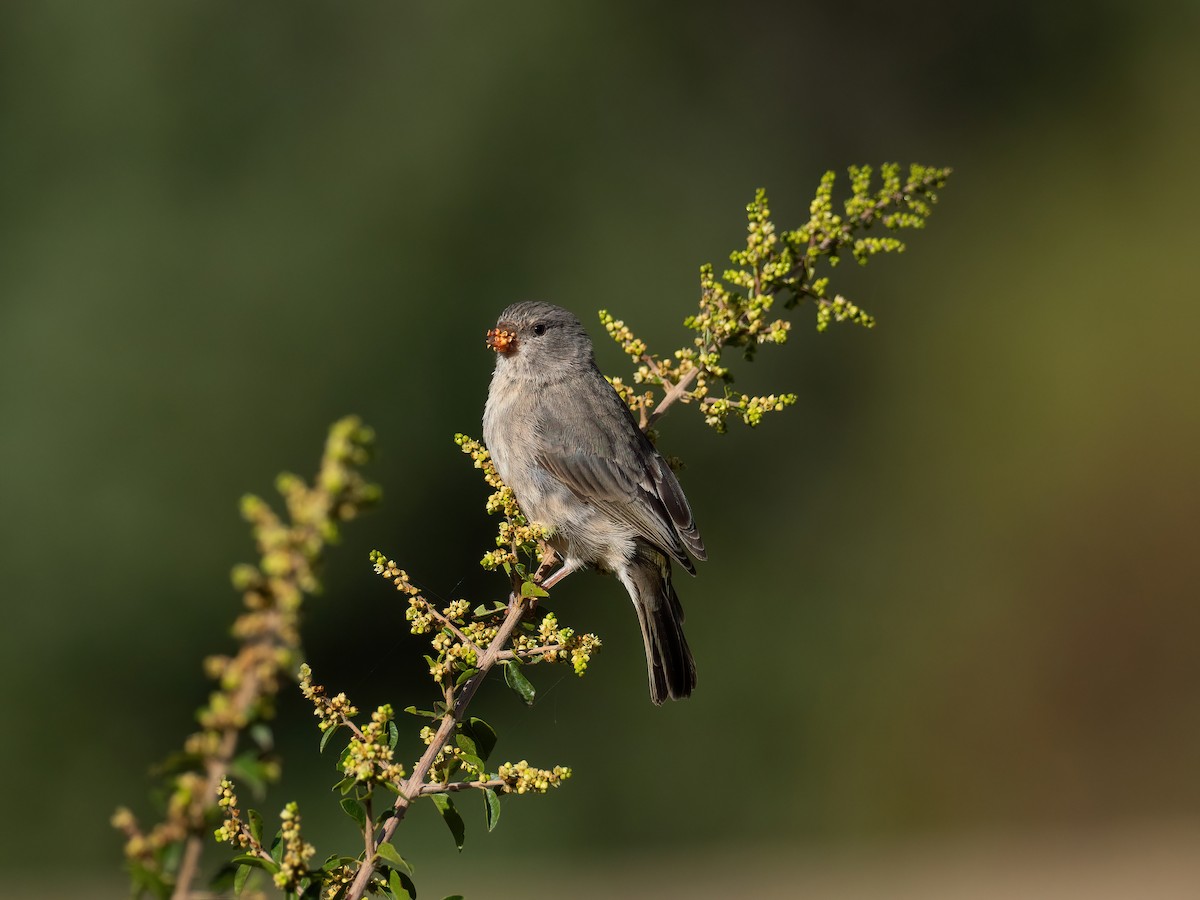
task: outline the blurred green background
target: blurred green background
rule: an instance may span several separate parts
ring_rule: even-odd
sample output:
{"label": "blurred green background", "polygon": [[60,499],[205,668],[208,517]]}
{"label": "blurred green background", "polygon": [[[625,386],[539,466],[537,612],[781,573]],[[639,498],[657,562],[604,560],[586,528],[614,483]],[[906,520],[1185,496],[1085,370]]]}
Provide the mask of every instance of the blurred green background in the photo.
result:
{"label": "blurred green background", "polygon": [[[558,592],[559,617],[607,640],[587,679],[540,673],[541,701],[529,711],[501,687],[483,692],[478,707],[500,730],[499,756],[574,767],[576,778],[552,796],[508,801],[495,834],[467,797],[468,847],[460,857],[428,809],[401,829],[423,895],[514,896],[952,896],[1131,896],[1193,896],[1200,887],[1200,678],[1197,527],[1200,522],[1196,108],[1200,79],[1195,3],[626,3],[5,3],[0,11],[0,579],[5,612],[0,669],[11,703],[4,732],[6,896],[121,896],[120,841],[106,821],[119,802],[149,813],[147,768],[179,744],[205,694],[201,657],[224,648],[237,603],[226,573],[253,553],[235,505],[244,490],[268,494],[279,469],[312,473],[328,423],[356,411],[377,428],[384,507],[349,528],[306,615],[306,649],[320,679],[366,706],[427,700],[418,641],[365,558],[383,548],[433,593],[486,599],[503,588],[475,565],[490,536],[482,483],[450,440],[457,429],[477,434],[491,363],[481,335],[515,298],[554,299],[595,325],[594,310],[608,307],[660,351],[680,345],[700,266],[742,244],[744,204],[764,185],[782,228],[802,222],[820,172],[858,162],[917,161],[957,170],[926,231],[912,235],[908,254],[835,273],[881,324],[816,334],[802,308],[790,343],[743,370],[744,389],[797,391],[800,403],[756,430],[713,436],[687,408],[664,420],[663,449],[688,459],[684,480],[711,553],[698,578],[680,583],[701,681],[691,702],[651,707],[634,617],[615,582],[581,575]],[[303,701],[289,693],[279,709],[286,778],[262,808],[297,797],[321,854],[355,846],[327,788],[335,780]],[[602,369],[626,372],[616,345],[598,342]]]}

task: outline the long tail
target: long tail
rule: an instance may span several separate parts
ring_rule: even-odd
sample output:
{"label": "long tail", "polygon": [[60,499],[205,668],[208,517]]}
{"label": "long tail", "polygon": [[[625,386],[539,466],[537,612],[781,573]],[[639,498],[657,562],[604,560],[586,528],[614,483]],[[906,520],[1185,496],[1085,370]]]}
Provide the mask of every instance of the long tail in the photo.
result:
{"label": "long tail", "polygon": [[671,581],[671,564],[667,557],[650,547],[642,546],[633,562],[619,575],[633,601],[643,636],[651,700],[659,706],[667,699],[682,699],[690,696],[696,685],[695,663],[683,631],[684,613]]}

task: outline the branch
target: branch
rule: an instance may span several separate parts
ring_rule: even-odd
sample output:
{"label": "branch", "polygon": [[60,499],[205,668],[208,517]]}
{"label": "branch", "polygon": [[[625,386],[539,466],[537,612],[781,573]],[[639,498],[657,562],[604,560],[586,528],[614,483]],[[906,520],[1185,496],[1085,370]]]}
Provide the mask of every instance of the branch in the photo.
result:
{"label": "branch", "polygon": [[420,790],[420,796],[426,796],[441,793],[450,793],[473,789],[485,790],[490,789],[497,790],[507,788],[510,783],[502,779],[493,779],[488,781],[452,782],[437,784],[427,784],[422,786]]}
{"label": "branch", "polygon": [[[216,752],[205,760],[205,779],[203,785],[202,802],[207,803],[217,793],[217,788],[228,769],[236,750],[241,728],[231,723],[223,729],[219,746]],[[192,897],[191,886],[198,869],[200,857],[208,834],[194,831],[188,836],[172,894],[172,900],[188,900]],[[247,718],[250,708],[259,697],[259,680],[251,670],[245,673],[245,679],[234,698],[231,718],[235,721]]]}
{"label": "branch", "polygon": [[645,431],[652,427],[668,408],[684,396],[701,371],[700,367],[696,366],[683,375],[677,383],[669,389],[664,397],[656,406],[642,430]]}
{"label": "branch", "polygon": [[[500,658],[529,607],[517,590],[510,595],[509,609],[497,632],[478,662],[478,671],[467,681],[452,708],[444,717],[436,733],[393,806],[393,813],[384,824],[377,846],[390,841],[396,829],[411,805],[412,799],[421,796],[425,786],[424,782],[437,757],[443,750],[465,715],[468,706],[476,692]],[[364,859],[346,896],[347,900],[360,900],[367,891],[377,866],[378,856],[377,852]]]}
{"label": "branch", "polygon": [[525,659],[552,653],[556,653],[564,649],[564,644],[555,643],[555,644],[542,645],[534,647],[524,648],[517,650],[507,650],[501,651],[497,658],[502,661],[512,659]]}

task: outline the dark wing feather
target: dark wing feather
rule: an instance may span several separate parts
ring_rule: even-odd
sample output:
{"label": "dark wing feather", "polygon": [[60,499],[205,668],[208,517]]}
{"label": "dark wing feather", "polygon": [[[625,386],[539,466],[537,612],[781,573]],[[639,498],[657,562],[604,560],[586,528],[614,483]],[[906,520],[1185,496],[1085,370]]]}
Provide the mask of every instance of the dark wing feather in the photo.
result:
{"label": "dark wing feather", "polygon": [[706,560],[706,551],[688,502],[674,474],[661,456],[656,453],[653,460],[654,464],[652,473],[657,489],[657,493],[666,511],[669,515],[681,540],[694,557],[700,560]]}
{"label": "dark wing feather", "polygon": [[[592,363],[577,375],[578,379],[571,388],[576,402],[558,407],[535,425],[539,448],[538,462],[578,497],[624,524],[649,543],[678,560],[690,573],[696,572],[687,552],[702,560],[707,556],[686,498],[676,478],[647,437],[642,433],[628,408]],[[586,443],[570,443],[566,436],[587,435]]]}

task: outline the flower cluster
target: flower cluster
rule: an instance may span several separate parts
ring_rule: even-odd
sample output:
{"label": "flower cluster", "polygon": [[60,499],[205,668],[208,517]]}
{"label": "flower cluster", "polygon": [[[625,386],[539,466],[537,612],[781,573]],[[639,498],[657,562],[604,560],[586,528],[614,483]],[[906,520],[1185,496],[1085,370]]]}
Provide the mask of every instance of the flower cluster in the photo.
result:
{"label": "flower cluster", "polygon": [[557,765],[551,770],[533,768],[524,759],[516,763],[503,763],[497,771],[497,778],[505,783],[504,791],[522,794],[532,791],[544,793],[551,787],[557,787],[572,774],[569,768]]}
{"label": "flower cluster", "polygon": [[727,429],[727,419],[730,414],[737,414],[747,426],[754,427],[760,424],[765,413],[769,411],[778,411],[797,402],[797,394],[791,393],[751,397],[745,394],[736,394],[731,392],[728,396],[717,398],[705,398],[701,404],[701,411],[707,424],[719,433],[724,433]]}
{"label": "flower cluster", "polygon": [[254,854],[263,854],[263,847],[248,825],[242,818],[233,784],[229,779],[223,778],[220,783],[217,792],[217,804],[224,817],[222,824],[214,832],[216,838],[219,842],[231,844],[243,851]]}
{"label": "flower cluster", "polygon": [[315,848],[302,840],[298,807],[295,802],[289,802],[280,814],[281,822],[280,836],[282,847],[282,855],[279,861],[279,870],[273,874],[273,881],[279,889],[291,892],[296,891],[302,878],[309,876],[308,861],[315,853]]}
{"label": "flower cluster", "polygon": [[313,683],[311,668],[306,663],[301,665],[299,672],[299,684],[302,695],[314,705],[314,714],[319,720],[319,728],[322,732],[347,723],[358,714],[358,709],[352,704],[344,693],[340,693],[329,699],[324,687]]}
{"label": "flower cluster", "polygon": [[546,612],[533,632],[516,636],[513,641],[513,652],[527,662],[552,662],[570,660],[575,673],[580,676],[584,675],[592,654],[601,647],[601,640],[594,634],[577,635],[572,628],[559,626],[556,616],[551,612]]}
{"label": "flower cluster", "polygon": [[951,170],[913,165],[904,179],[899,164],[881,166],[879,189],[872,189],[873,168],[858,165],[849,169],[851,195],[838,211],[833,196],[836,173],[826,172],[810,205],[810,221],[799,229],[780,233],[772,221],[765,191],[759,190],[748,207],[746,247],[729,255],[734,265],[717,278],[712,265],[701,266],[699,309],[683,323],[695,334],[691,344],[665,357],[652,354],[629,327],[604,310],[599,317],[606,331],[635,362],[634,384],[660,385],[665,395],[658,401],[613,378],[613,385],[646,430],[671,403],[699,401],[705,422],[719,432],[726,431],[728,417],[737,416],[750,427],[759,424],[767,411],[778,411],[795,402],[795,394],[755,396],[725,392],[725,396],[709,397],[713,381],[731,381],[730,369],[721,361],[726,347],[738,347],[749,360],[761,344],[784,344],[792,323],[771,313],[779,297],[787,310],[806,298],[815,304],[817,331],[824,331],[831,322],[852,322],[871,328],[875,319],[842,295],[827,296],[829,277],[814,274],[821,263],[836,266],[842,253],[849,252],[862,265],[879,253],[902,252],[906,244],[895,236],[863,233],[876,226],[892,232],[923,227]]}
{"label": "flower cluster", "polygon": [[488,570],[503,568],[511,571],[520,567],[522,556],[534,562],[534,569],[541,563],[540,543],[551,534],[544,526],[528,521],[521,511],[512,490],[500,478],[485,446],[479,441],[460,433],[455,435],[455,442],[473,461],[474,467],[482,470],[486,482],[493,490],[486,503],[488,514],[501,513],[504,518],[499,525],[495,550],[487,552],[481,560],[481,565]]}
{"label": "flower cluster", "polygon": [[391,706],[385,704],[372,713],[371,722],[365,725],[352,737],[342,758],[342,771],[346,776],[354,779],[356,783],[366,785],[392,783],[397,786],[406,773],[402,765],[394,761],[394,730],[391,724],[394,718]]}

